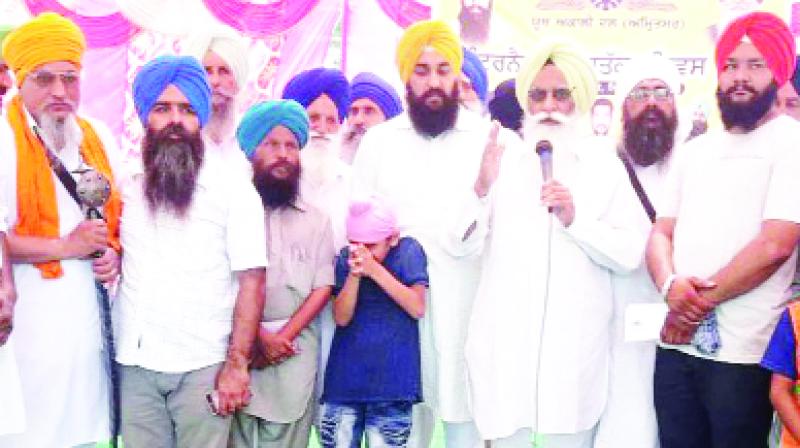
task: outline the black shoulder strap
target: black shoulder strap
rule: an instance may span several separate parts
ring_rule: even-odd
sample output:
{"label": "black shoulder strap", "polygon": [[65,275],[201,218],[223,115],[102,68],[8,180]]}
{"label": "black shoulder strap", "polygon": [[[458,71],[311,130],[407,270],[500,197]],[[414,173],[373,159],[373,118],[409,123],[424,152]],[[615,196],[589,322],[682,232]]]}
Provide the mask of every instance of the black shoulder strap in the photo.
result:
{"label": "black shoulder strap", "polygon": [[654,223],[656,216],[656,212],[637,176],[630,162],[620,153],[620,158],[626,170],[632,185],[641,203],[651,222]]}
{"label": "black shoulder strap", "polygon": [[44,149],[51,167],[71,197],[75,200],[78,205],[81,205],[81,201],[77,193],[77,183],[55,154],[47,146],[39,133],[38,127],[34,126],[33,131],[39,139]]}

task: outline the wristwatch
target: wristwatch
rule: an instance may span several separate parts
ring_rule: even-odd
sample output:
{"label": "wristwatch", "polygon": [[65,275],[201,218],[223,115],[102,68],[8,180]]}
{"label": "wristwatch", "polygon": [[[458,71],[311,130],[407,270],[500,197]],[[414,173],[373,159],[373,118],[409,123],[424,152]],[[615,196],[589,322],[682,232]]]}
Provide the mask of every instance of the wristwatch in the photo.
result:
{"label": "wristwatch", "polygon": [[668,295],[669,291],[677,276],[675,273],[671,273],[665,280],[662,285],[660,289],[661,296],[662,295],[665,299]]}

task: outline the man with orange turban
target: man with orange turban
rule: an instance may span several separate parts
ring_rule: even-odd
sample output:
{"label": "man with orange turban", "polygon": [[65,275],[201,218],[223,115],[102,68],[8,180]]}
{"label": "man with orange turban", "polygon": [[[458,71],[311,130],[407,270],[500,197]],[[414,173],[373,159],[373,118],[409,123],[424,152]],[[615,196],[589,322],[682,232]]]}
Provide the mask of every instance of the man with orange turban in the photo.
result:
{"label": "man with orange turban", "polygon": [[[795,146],[800,124],[782,114],[776,104],[777,90],[789,80],[795,67],[795,40],[789,28],[781,19],[769,13],[755,12],[734,20],[723,32],[716,49],[718,80],[717,98],[724,129],[709,132],[690,141],[674,159],[647,248],[646,260],[651,277],[666,301],[669,309],[657,351],[654,381],[654,395],[661,448],[739,448],[766,447],[773,414],[770,398],[781,392],[796,406],[795,382],[787,366],[795,371],[795,352],[788,356],[768,342],[786,303],[784,294],[794,275],[797,243],[800,238],[800,204],[795,197],[800,188],[800,153]],[[778,373],[770,386],[770,371],[759,366],[759,362]]]}
{"label": "man with orange turban", "polygon": [[[86,47],[84,35],[74,23],[56,14],[43,13],[6,35],[1,54],[14,75],[20,93],[12,99],[0,124],[0,194],[4,195],[9,211],[8,243],[20,300],[16,304],[12,339],[19,368],[25,407],[26,431],[22,434],[0,437],[0,447],[46,447],[91,444],[109,437],[109,379],[102,361],[103,348],[97,282],[111,282],[116,278],[118,267],[118,225],[121,206],[111,165],[119,151],[112,136],[103,126],[76,116],[80,96],[81,60]],[[100,209],[105,219],[85,219],[85,212],[66,187],[89,168],[103,175],[111,184],[109,200]]]}
{"label": "man with orange turban", "polygon": [[[400,75],[406,86],[407,110],[393,119],[373,127],[365,135],[353,163],[354,194],[362,196],[375,195],[385,198],[396,208],[401,232],[418,240],[429,258],[430,290],[429,311],[420,322],[424,404],[415,406],[412,437],[407,446],[428,446],[426,431],[430,423],[422,417],[433,409],[444,422],[447,447],[470,448],[483,446],[468,405],[468,391],[464,349],[467,327],[477,286],[479,263],[478,257],[464,257],[457,253],[461,236],[452,239],[445,230],[451,217],[462,216],[462,207],[471,207],[481,203],[473,189],[485,152],[498,153],[503,146],[496,140],[499,124],[493,126],[479,116],[459,106],[459,88],[463,57],[462,44],[456,34],[443,21],[420,21],[407,29],[397,47],[396,60]],[[509,133],[500,137],[517,138]]]}

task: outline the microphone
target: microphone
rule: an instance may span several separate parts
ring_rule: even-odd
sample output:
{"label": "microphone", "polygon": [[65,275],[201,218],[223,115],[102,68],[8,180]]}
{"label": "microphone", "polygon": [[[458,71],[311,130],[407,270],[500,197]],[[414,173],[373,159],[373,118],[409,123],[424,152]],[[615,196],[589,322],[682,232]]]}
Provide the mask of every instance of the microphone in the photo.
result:
{"label": "microphone", "polygon": [[[550,141],[546,140],[540,140],[536,145],[535,150],[540,159],[543,183],[549,182],[552,178],[552,145]],[[548,207],[548,213],[553,213],[553,207]]]}
{"label": "microphone", "polygon": [[536,145],[535,150],[539,157],[541,166],[543,182],[549,182],[552,178],[552,144],[547,140],[540,140]]}

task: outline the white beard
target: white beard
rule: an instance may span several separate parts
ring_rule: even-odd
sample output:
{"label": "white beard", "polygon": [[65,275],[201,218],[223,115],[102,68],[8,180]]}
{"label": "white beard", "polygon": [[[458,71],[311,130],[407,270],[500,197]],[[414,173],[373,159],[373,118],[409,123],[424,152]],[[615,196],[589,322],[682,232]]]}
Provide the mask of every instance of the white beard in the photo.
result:
{"label": "white beard", "polygon": [[73,114],[68,115],[65,120],[61,121],[56,120],[47,114],[42,114],[39,122],[40,135],[46,146],[55,152],[59,152],[66,148],[78,148],[83,140],[83,134],[77,120]]}
{"label": "white beard", "polygon": [[[339,153],[339,149],[341,145],[341,137],[338,133],[320,138],[311,137],[307,145],[301,150],[300,157],[302,169],[302,180],[309,186],[315,189],[323,186],[336,179],[340,172],[339,166],[343,163],[340,159]],[[311,135],[320,135],[313,132],[312,130]]]}
{"label": "white beard", "polygon": [[204,134],[213,141],[218,144],[225,140],[225,138],[235,132],[235,128],[236,122],[235,118],[236,114],[236,102],[232,99],[228,104],[226,109],[217,113],[212,110],[209,120],[203,130]]}
{"label": "white beard", "polygon": [[[568,147],[573,144],[588,137],[591,131],[591,126],[587,117],[577,117],[574,115],[566,115],[558,113],[550,114],[542,113],[531,115],[526,113],[524,117],[522,126],[523,138],[527,146],[535,145],[537,141],[546,140],[551,142],[555,151],[564,144]],[[548,117],[561,123],[557,125],[542,124],[541,120]]]}

